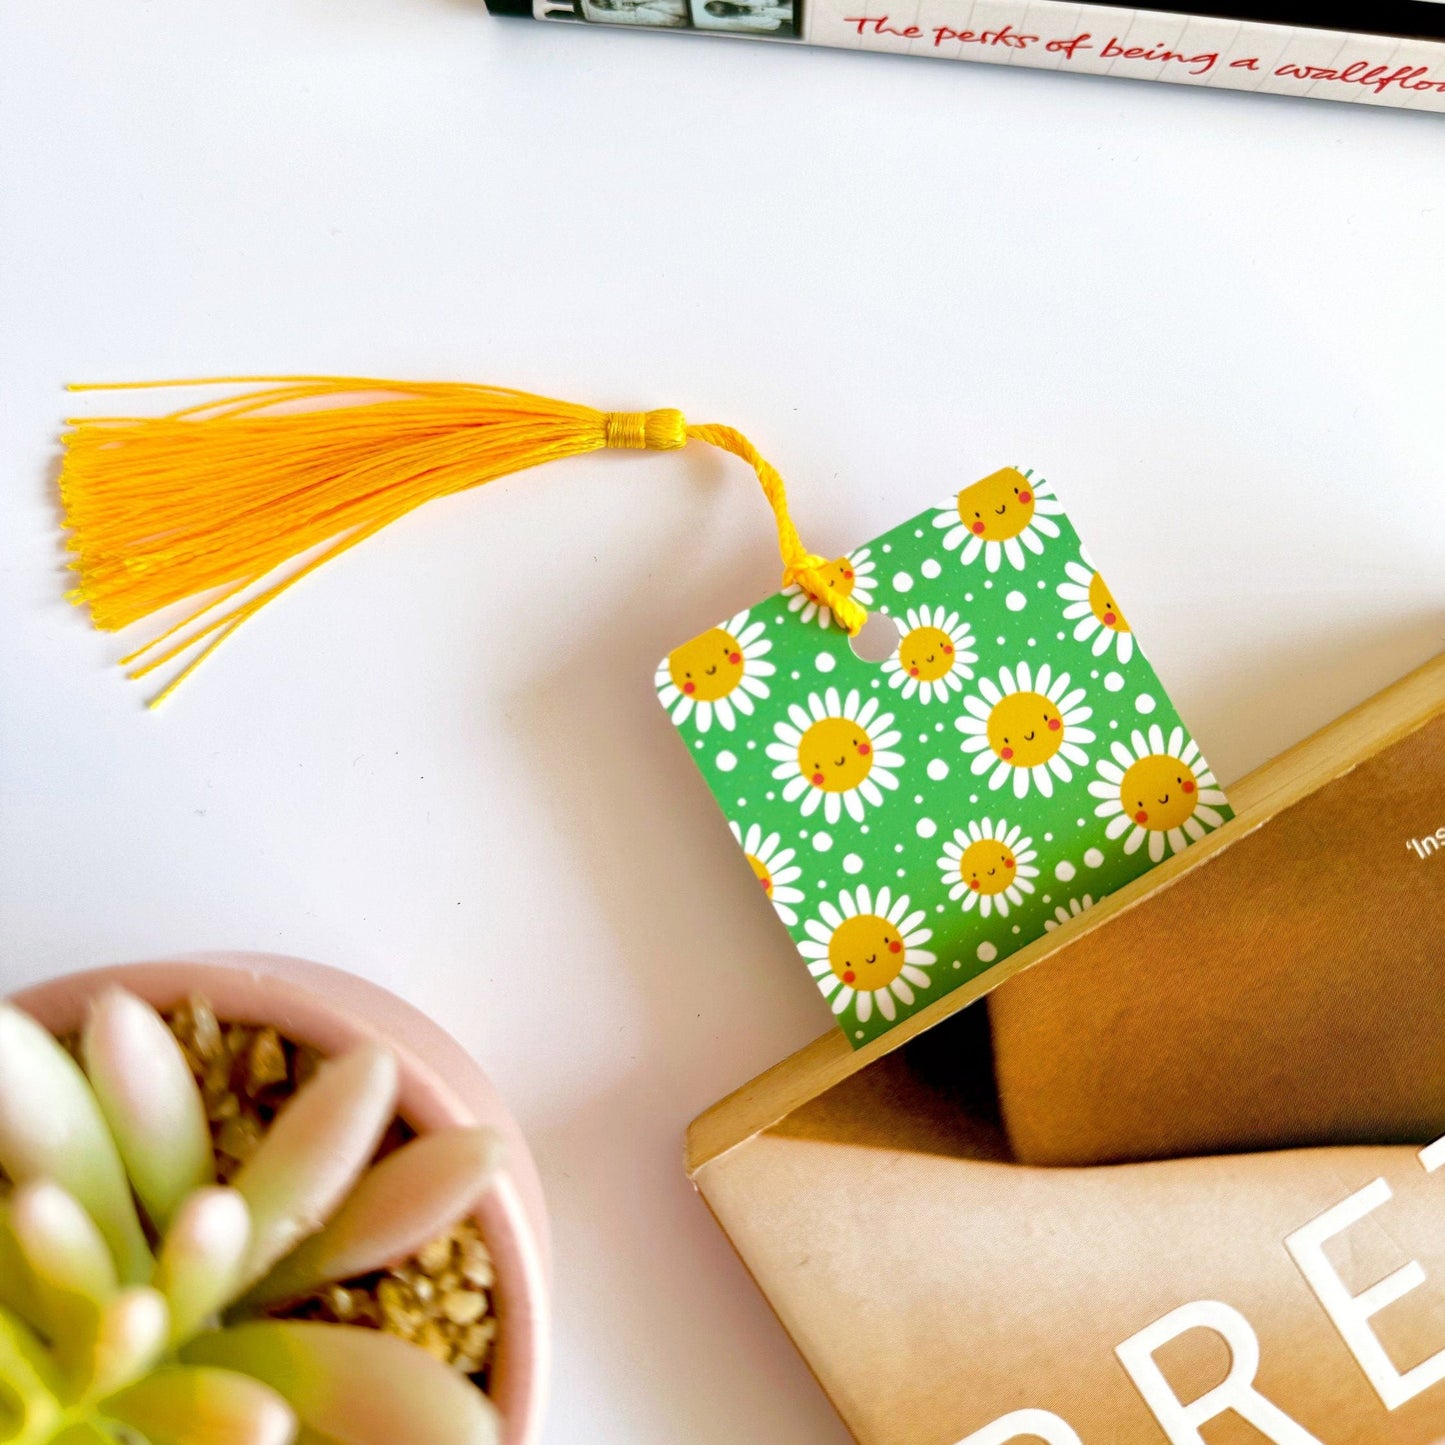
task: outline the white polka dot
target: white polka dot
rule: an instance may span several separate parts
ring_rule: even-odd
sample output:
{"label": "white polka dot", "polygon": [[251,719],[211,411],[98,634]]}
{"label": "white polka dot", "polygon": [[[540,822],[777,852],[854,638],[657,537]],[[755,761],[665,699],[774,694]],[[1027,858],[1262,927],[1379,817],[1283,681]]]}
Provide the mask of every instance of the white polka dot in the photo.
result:
{"label": "white polka dot", "polygon": [[722,772],[730,772],[736,768],[738,760],[734,753],[725,749],[718,753],[716,759],[716,765]]}
{"label": "white polka dot", "polygon": [[865,1036],[865,1035],[863,1030],[855,1030],[855,1038],[862,1040]]}
{"label": "white polka dot", "polygon": [[740,797],[737,801],[737,805],[740,807],[747,807],[747,800]]}
{"label": "white polka dot", "polygon": [[933,837],[937,831],[937,825],[935,821],[927,817],[919,819],[916,827],[916,831],[919,837],[926,839]]}
{"label": "white polka dot", "polygon": [[1015,924],[1010,931],[1014,934],[1019,934],[1021,931],[1021,925]]}
{"label": "white polka dot", "polygon": [[997,639],[997,643],[1001,646],[1006,645],[1006,638],[1001,635]]}
{"label": "white polka dot", "polygon": [[985,941],[979,945],[976,951],[976,956],[982,962],[991,964],[997,957],[997,947],[991,942]]}
{"label": "white polka dot", "polygon": [[965,601],[971,603],[974,601],[974,594],[970,593],[965,593]]}
{"label": "white polka dot", "polygon": [[1124,677],[1116,671],[1111,671],[1104,677],[1104,686],[1110,692],[1117,692],[1123,689],[1124,683]]}
{"label": "white polka dot", "polygon": [[1011,590],[1006,596],[1005,600],[1007,608],[1011,611],[1016,612],[1022,611],[1027,606],[1027,598],[1021,591]]}
{"label": "white polka dot", "polygon": [[823,652],[818,654],[815,660],[815,666],[819,672],[826,673],[833,671],[836,665],[836,659],[832,653]]}
{"label": "white polka dot", "polygon": [[824,831],[820,831],[814,834],[812,841],[815,851],[826,852],[831,849],[833,842],[831,835]]}
{"label": "white polka dot", "polygon": [[881,550],[886,554],[891,552],[891,544],[883,544],[883,545]]}
{"label": "white polka dot", "polygon": [[1104,854],[1097,848],[1090,848],[1085,852],[1083,861],[1091,868],[1099,868],[1104,862]]}
{"label": "white polka dot", "polygon": [[1076,874],[1075,866],[1069,860],[1061,860],[1054,869],[1055,876],[1059,881],[1068,882],[1072,880]]}
{"label": "white polka dot", "polygon": [[928,764],[926,769],[927,775],[933,782],[941,781],[949,775],[949,766],[947,762],[941,759],[933,759]]}
{"label": "white polka dot", "polygon": [[955,970],[961,970],[962,964],[960,960],[955,960],[952,965]]}
{"label": "white polka dot", "polygon": [[906,877],[906,870],[902,868],[897,870],[897,875],[900,879]]}
{"label": "white polka dot", "polygon": [[1135,705],[1138,712],[1146,715],[1155,711],[1156,703],[1152,695],[1146,694],[1140,694],[1136,700]]}
{"label": "white polka dot", "polygon": [[914,584],[914,579],[909,572],[899,571],[892,579],[893,588],[898,592],[905,593],[911,590]]}
{"label": "white polka dot", "polygon": [[920,571],[926,579],[936,579],[941,573],[941,566],[937,560],[930,558],[921,563]]}
{"label": "white polka dot", "polygon": [[857,853],[850,853],[842,859],[842,867],[847,874],[855,875],[861,872],[864,865],[863,860]]}
{"label": "white polka dot", "polygon": [[799,680],[801,676],[800,672],[794,670],[791,674],[792,680]]}
{"label": "white polka dot", "polygon": [[924,803],[924,796],[921,794],[916,794],[913,800],[916,806]]}

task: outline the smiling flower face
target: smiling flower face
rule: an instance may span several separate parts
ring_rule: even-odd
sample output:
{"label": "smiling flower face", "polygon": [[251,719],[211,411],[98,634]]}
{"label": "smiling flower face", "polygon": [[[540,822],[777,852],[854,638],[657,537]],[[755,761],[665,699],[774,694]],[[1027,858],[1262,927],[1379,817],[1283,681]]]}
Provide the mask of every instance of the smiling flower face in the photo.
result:
{"label": "smiling flower face", "polygon": [[854,1006],[859,1023],[867,1023],[875,1008],[890,1022],[896,1018],[896,1000],[909,1007],[915,1002],[914,988],[929,988],[931,980],[924,970],[935,962],[935,955],[922,949],[933,933],[920,926],[926,916],[922,910],[910,912],[908,895],[893,898],[888,887],[880,888],[875,898],[862,884],[855,891],[842,890],[837,906],[823,901],[816,917],[805,922],[806,939],[798,947],[836,1016]]}
{"label": "smiling flower face", "polygon": [[755,877],[783,923],[792,928],[798,920],[794,905],[803,901],[804,893],[794,885],[802,874],[802,869],[794,863],[795,849],[780,846],[780,835],[775,832],[764,836],[761,826],[756,823],[750,824],[745,834],[737,822],[730,822],[729,826],[735,840],[742,849]]}
{"label": "smiling flower face", "polygon": [[979,680],[979,695],[964,699],[965,714],[955,718],[955,725],[964,735],[963,752],[975,754],[971,769],[976,776],[992,770],[988,786],[998,790],[1012,776],[1014,796],[1024,798],[1033,785],[1045,797],[1052,796],[1054,778],[1067,784],[1072,778],[1071,765],[1087,766],[1087,756],[1080,744],[1094,741],[1094,733],[1082,725],[1092,716],[1092,709],[1080,705],[1085,695],[1082,688],[1071,689],[1068,672],[1054,677],[1047,663],[1034,675],[1026,662],[1013,669],[1001,668],[997,685],[989,677]]}
{"label": "smiling flower face", "polygon": [[974,640],[969,624],[960,621],[958,613],[924,606],[906,612],[904,633],[898,649],[882,666],[892,688],[901,689],[904,700],[916,697],[926,704],[936,699],[942,703],[953,693],[962,692],[963,681],[974,676],[971,664],[978,660],[972,648]]}
{"label": "smiling flower face", "polygon": [[754,698],[768,698],[769,686],[760,679],[775,674],[774,664],[763,659],[773,646],[761,621],[750,621],[746,610],[721,627],[714,628],[675,649],[659,666],[654,680],[663,706],[670,711],[674,724],[681,725],[695,714],[698,731],[707,733],[715,719],[727,731],[735,730],[737,714],[752,715]]}
{"label": "smiling flower face", "polygon": [[971,821],[966,828],[955,829],[952,841],[944,842],[942,855],[937,861],[952,900],[961,900],[965,912],[976,907],[984,919],[996,911],[1001,917],[1023,902],[1023,895],[1034,891],[1033,879],[1039,876],[1031,838],[1023,836],[1021,827],[985,818],[981,822]]}
{"label": "smiling flower face", "polygon": [[774,761],[773,778],[786,781],[781,796],[790,803],[802,800],[801,812],[806,818],[822,807],[828,824],[837,823],[845,809],[854,821],[862,822],[866,805],[876,807],[884,803],[882,788],[897,789],[898,781],[894,770],[903,764],[902,756],[890,750],[902,737],[893,727],[893,714],[878,713],[878,701],[871,697],[860,703],[860,692],[853,688],[843,700],[833,687],[822,696],[810,694],[807,710],[796,704],[788,708],[788,719],[774,726],[776,741],[767,745],[767,756]]}
{"label": "smiling flower face", "polygon": [[1102,800],[1095,809],[1096,816],[1111,819],[1105,831],[1110,840],[1125,834],[1124,853],[1136,853],[1147,837],[1149,857],[1154,863],[1163,859],[1166,843],[1176,854],[1225,821],[1217,807],[1228,802],[1195,743],[1176,725],[1166,742],[1161,726],[1154,724],[1146,735],[1135,729],[1128,745],[1116,741],[1111,748],[1112,757],[1098,760],[1099,779],[1089,784],[1089,793]]}
{"label": "smiling flower face", "polygon": [[1101,574],[1078,562],[1070,561],[1064,565],[1068,580],[1058,585],[1057,594],[1067,604],[1062,614],[1066,620],[1075,621],[1074,638],[1082,642],[1093,638],[1092,651],[1096,658],[1105,655],[1111,646],[1116,647],[1119,663],[1126,663],[1132,658],[1135,644],[1129,625]]}
{"label": "smiling flower face", "polygon": [[[843,596],[854,598],[864,609],[872,606],[876,583],[875,564],[866,546],[828,564],[823,570],[827,581]],[[831,627],[833,620],[831,609],[799,584],[793,582],[782,591],[788,599],[789,612],[800,613],[802,622],[812,622],[816,617],[819,627],[826,629]]]}
{"label": "smiling flower face", "polygon": [[1044,550],[1043,538],[1058,538],[1061,530],[1051,518],[1063,512],[1047,481],[1009,467],[961,490],[950,504],[935,515],[934,526],[945,530],[943,544],[948,551],[962,547],[959,560],[967,566],[982,555],[988,572],[998,571],[1005,557],[1016,571],[1025,567],[1025,550],[1039,556]]}

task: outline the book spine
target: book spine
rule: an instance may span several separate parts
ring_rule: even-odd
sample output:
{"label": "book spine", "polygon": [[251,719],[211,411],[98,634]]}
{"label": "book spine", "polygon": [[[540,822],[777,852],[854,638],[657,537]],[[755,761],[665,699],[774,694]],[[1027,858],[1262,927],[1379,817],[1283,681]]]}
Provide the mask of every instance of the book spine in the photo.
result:
{"label": "book spine", "polygon": [[678,29],[846,49],[972,61],[1445,112],[1445,39],[1387,35],[1053,0],[488,0],[495,12],[532,14],[534,18],[648,29]]}

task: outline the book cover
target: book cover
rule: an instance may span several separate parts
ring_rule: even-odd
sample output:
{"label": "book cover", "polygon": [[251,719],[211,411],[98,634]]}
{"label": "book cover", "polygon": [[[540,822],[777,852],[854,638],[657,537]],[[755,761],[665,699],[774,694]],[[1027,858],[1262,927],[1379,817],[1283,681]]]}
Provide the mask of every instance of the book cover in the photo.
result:
{"label": "book cover", "polygon": [[1445,1434],[1445,672],[1444,656],[1231,788],[1238,815],[1201,844],[1060,929],[980,1003],[937,1013],[905,1043],[848,1056],[827,1036],[749,1084],[696,1121],[689,1137],[689,1174],[860,1445],[1436,1445]]}
{"label": "book cover", "polygon": [[1011,65],[1445,112],[1445,4],[1438,0],[1387,0],[1378,4],[1293,3],[1289,0],[1223,0],[1191,10],[1161,5],[1127,6],[1047,0],[487,0],[494,13],[527,15],[540,20],[669,30]]}

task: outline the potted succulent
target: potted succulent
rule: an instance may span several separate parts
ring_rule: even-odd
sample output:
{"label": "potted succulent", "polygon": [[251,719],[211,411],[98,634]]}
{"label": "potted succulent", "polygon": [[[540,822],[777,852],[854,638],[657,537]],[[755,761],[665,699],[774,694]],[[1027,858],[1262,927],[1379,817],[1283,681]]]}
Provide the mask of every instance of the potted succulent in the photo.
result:
{"label": "potted succulent", "polygon": [[53,981],[0,1004],[0,1441],[26,1445],[532,1445],[538,1428],[546,1363],[546,1243],[539,1184],[519,1131],[474,1063],[441,1029],[389,994],[352,976],[306,962],[240,955],[103,969]]}

